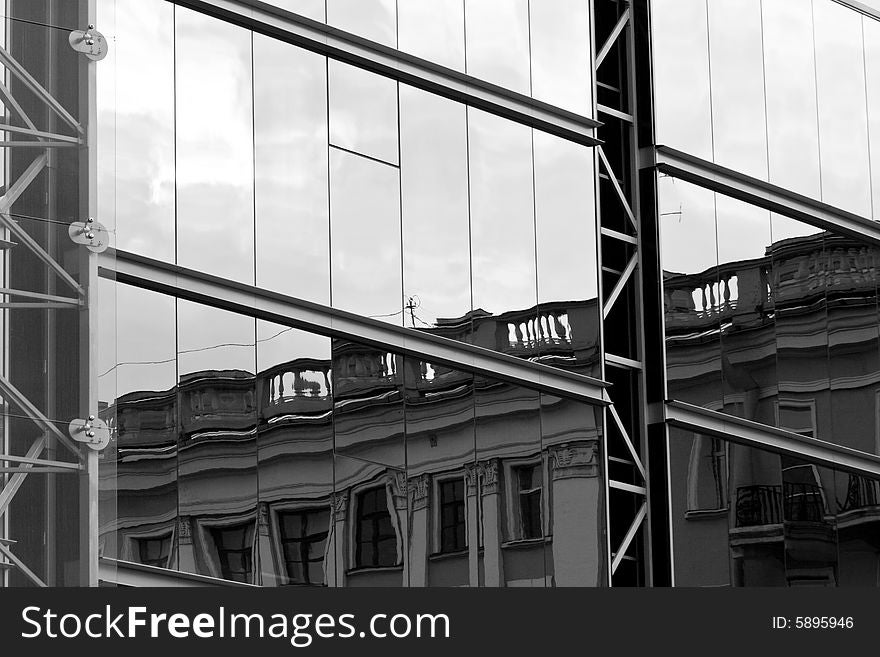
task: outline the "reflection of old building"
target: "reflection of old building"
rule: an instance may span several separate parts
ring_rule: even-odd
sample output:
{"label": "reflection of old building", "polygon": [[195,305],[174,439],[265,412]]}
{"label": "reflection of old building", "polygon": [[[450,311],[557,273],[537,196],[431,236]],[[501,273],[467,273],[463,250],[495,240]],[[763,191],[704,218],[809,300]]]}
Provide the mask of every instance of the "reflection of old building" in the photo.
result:
{"label": "reflection of old building", "polygon": [[183,376],[179,386],[164,392],[126,394],[115,406],[119,439],[116,453],[117,519],[105,527],[105,552],[118,554],[122,560],[263,585],[447,585],[598,585],[601,581],[601,536],[600,432],[595,413],[583,405],[533,393],[520,387],[350,343],[336,342],[333,363],[305,357],[251,375],[240,370],[206,371]]}
{"label": "reflection of old building", "polygon": [[[827,233],[784,239],[768,247],[764,258],[731,262],[696,275],[665,274],[666,316],[670,397],[868,452],[875,450],[880,379],[880,345],[878,341],[877,248]],[[672,440],[673,524],[682,546],[675,555],[684,584],[781,585],[840,585],[875,582],[880,562],[880,483],[867,477],[816,465],[802,459],[735,444],[708,435],[684,434]]]}

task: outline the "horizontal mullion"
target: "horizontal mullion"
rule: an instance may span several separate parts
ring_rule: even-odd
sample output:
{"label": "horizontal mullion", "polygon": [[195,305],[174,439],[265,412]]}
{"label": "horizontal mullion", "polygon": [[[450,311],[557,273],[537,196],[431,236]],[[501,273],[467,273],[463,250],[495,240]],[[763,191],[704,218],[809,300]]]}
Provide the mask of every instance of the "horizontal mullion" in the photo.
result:
{"label": "horizontal mullion", "polygon": [[611,402],[605,390],[608,384],[596,379],[511,356],[473,345],[407,328],[394,326],[380,321],[206,274],[122,251],[107,250],[99,261],[99,275],[123,283],[206,305],[331,337],[352,340],[488,376],[538,390],[603,406]]}
{"label": "horizontal mullion", "polygon": [[386,46],[256,0],[167,0],[167,1],[375,73],[441,96],[584,145],[595,145],[602,143],[595,137],[595,129],[602,124],[594,119],[577,114]]}

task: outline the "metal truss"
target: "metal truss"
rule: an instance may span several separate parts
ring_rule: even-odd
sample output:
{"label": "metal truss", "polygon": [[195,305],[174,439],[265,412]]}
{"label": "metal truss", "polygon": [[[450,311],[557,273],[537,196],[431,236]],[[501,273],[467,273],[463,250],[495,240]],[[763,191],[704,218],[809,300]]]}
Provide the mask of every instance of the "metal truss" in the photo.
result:
{"label": "metal truss", "polygon": [[[0,226],[9,237],[0,242],[2,250],[23,249],[35,256],[68,291],[68,295],[43,293],[6,287],[0,288],[1,309],[83,309],[81,325],[87,331],[96,318],[94,304],[88,304],[89,268],[96,270],[96,256],[85,249],[79,264],[80,282],[71,276],[65,267],[20,225],[12,209],[15,203],[43,172],[52,167],[54,149],[78,148],[80,161],[81,211],[89,212],[94,202],[94,178],[95,164],[94,139],[88,128],[95,120],[94,67],[88,66],[96,57],[82,57],[78,72],[85,92],[81,96],[81,115],[87,120],[80,122],[4,48],[0,47],[0,65],[7,75],[0,77],[0,99],[9,120],[0,122],[0,131],[6,137],[0,141],[0,148],[15,149],[16,153],[33,153],[31,162],[14,181],[8,181],[0,203]],[[7,453],[7,442],[0,443],[0,498],[0,584],[5,580],[5,573],[14,568],[39,587],[48,585],[14,552],[15,541],[3,536],[4,518],[29,474],[75,474],[81,477],[81,494],[90,498],[85,508],[96,516],[85,522],[81,537],[83,585],[97,585],[97,452],[80,443],[91,441],[85,436],[72,438],[64,425],[50,418],[9,380],[5,373],[0,373],[0,398],[4,407],[19,410],[42,431],[23,456]],[[64,125],[70,134],[39,129],[5,82],[13,78],[42,105],[52,125]],[[85,383],[82,409],[86,415],[97,412],[96,379]],[[95,0],[81,0],[79,17],[85,25],[94,18]],[[89,30],[79,33],[81,44],[71,37],[71,46],[79,52],[89,53],[91,46]],[[47,450],[54,444],[60,445],[73,456],[73,462],[56,460]],[[88,245],[90,229],[83,229],[84,238],[74,240]],[[93,352],[85,351],[79,355],[87,364]],[[85,535],[92,530],[95,534],[94,540]],[[13,125],[12,119],[24,125]]]}
{"label": "metal truss", "polygon": [[382,45],[257,0],[167,0],[173,3],[355,66],[435,94],[569,140],[588,145],[596,145],[595,129],[601,124],[597,120],[568,111],[440,65]]}

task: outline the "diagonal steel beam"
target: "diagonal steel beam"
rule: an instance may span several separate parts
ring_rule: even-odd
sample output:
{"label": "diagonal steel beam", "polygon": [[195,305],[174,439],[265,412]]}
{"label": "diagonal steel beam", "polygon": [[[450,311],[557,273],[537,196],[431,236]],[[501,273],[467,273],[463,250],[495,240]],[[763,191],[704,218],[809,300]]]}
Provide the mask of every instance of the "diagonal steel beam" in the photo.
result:
{"label": "diagonal steel beam", "polygon": [[624,442],[638,469],[644,481],[646,478],[646,472],[639,456],[636,451],[619,415],[612,404],[609,409],[616,425],[623,438]]}
{"label": "diagonal steel beam", "polygon": [[[0,492],[0,517],[2,517],[17,492],[23,483],[27,473],[22,472],[12,475]],[[26,454],[26,458],[35,459],[42,452],[46,445],[48,437],[44,434],[36,439]]]}
{"label": "diagonal steel beam", "polygon": [[647,514],[647,502],[643,502],[634,520],[622,541],[620,546],[614,555],[612,563],[612,575],[615,573],[619,565],[629,548]]}
{"label": "diagonal steel beam", "polygon": [[0,394],[20,408],[37,424],[44,430],[51,434],[56,438],[75,455],[80,456],[80,448],[51,421],[22,393],[7,379],[3,376],[0,376]]}
{"label": "diagonal steel beam", "polygon": [[0,98],[5,106],[16,113],[20,117],[27,127],[33,130],[37,129],[36,125],[30,118],[21,106],[13,96],[11,92],[1,80],[0,82]]}
{"label": "diagonal steel beam", "polygon": [[15,556],[7,546],[0,543],[0,552],[4,555],[35,584],[39,587],[44,588],[48,586],[22,562],[19,558]]}
{"label": "diagonal steel beam", "polygon": [[[49,139],[59,142],[68,143],[72,145],[77,145],[81,143],[80,138],[61,135],[56,133],[38,130],[35,128],[25,128],[14,126],[4,122],[0,122],[0,132],[7,132],[40,138]],[[44,146],[45,142],[34,142],[33,146]]]}
{"label": "diagonal steel beam", "polygon": [[607,319],[609,314],[621,293],[632,276],[638,262],[638,252],[630,260],[627,266],[606,301],[603,310],[603,319]]}
{"label": "diagonal steel beam", "polygon": [[60,296],[7,288],[0,288],[0,295],[37,299],[43,301],[53,302],[71,306],[79,306],[83,305],[83,300],[75,298]]}
{"label": "diagonal steel beam", "polygon": [[609,53],[614,44],[618,39],[630,19],[631,11],[629,7],[627,8],[613,29],[610,35],[597,54],[595,67],[598,68],[603,62]]}
{"label": "diagonal steel beam", "polygon": [[638,223],[624,193],[619,184],[615,174],[601,146],[596,148],[600,159],[615,190],[621,204],[634,229],[638,230]]}
{"label": "diagonal steel beam", "polygon": [[4,48],[0,47],[0,60],[9,70],[13,74],[17,77],[61,118],[73,128],[81,135],[85,133],[80,123],[60,104],[60,102],[50,93],[13,57]]}

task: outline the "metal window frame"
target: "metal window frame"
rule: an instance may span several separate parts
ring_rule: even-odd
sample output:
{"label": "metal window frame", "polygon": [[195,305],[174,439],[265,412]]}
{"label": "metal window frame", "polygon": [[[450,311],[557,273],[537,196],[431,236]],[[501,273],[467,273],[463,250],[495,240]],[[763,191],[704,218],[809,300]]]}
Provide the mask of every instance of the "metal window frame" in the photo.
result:
{"label": "metal window frame", "polygon": [[874,19],[880,20],[880,12],[862,3],[855,0],[832,0],[836,3]]}
{"label": "metal window frame", "polygon": [[109,250],[100,257],[99,276],[122,283],[210,306],[331,337],[353,340],[406,355],[412,355],[467,371],[485,375],[545,392],[603,406],[610,404],[607,390],[609,384],[600,380],[525,360],[473,345],[386,323],[277,293],[122,251]]}
{"label": "metal window frame", "polygon": [[602,124],[597,120],[568,111],[530,97],[338,29],[258,0],[166,0],[172,3],[305,49],[487,112],[589,147],[600,143],[595,136],[595,129]]}

